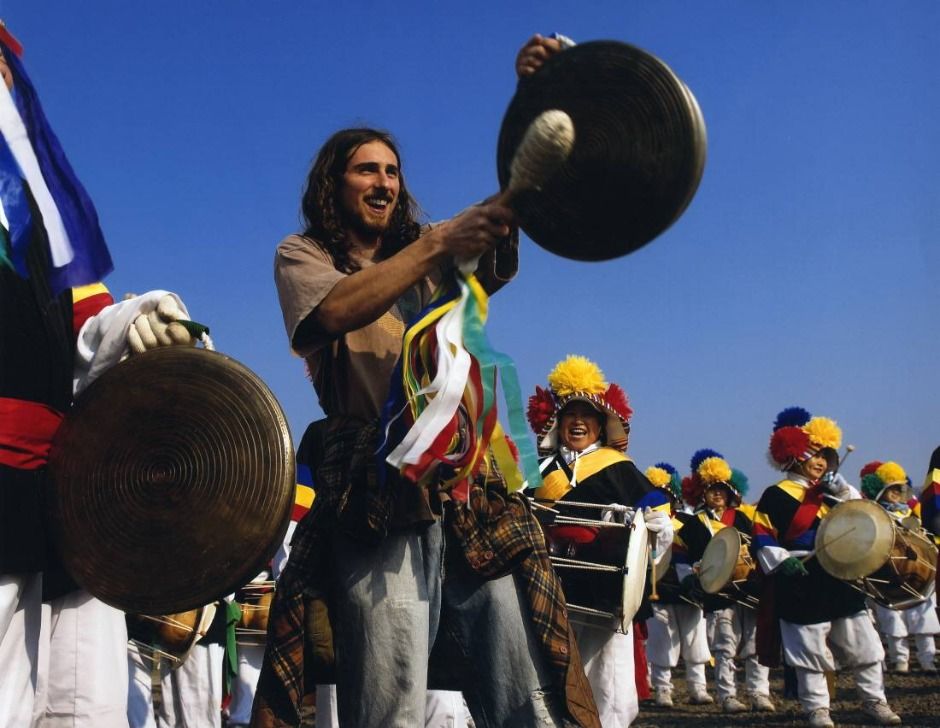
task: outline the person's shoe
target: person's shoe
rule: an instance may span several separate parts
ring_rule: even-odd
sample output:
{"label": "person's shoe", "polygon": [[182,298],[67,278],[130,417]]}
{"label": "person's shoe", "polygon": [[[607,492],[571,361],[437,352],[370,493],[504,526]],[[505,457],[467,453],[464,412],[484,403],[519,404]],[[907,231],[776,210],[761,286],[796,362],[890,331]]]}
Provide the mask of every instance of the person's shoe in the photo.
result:
{"label": "person's shoe", "polygon": [[862,705],[862,712],[874,720],[877,725],[883,725],[887,726],[894,725],[899,725],[902,723],[900,716],[893,712],[885,701],[881,700],[866,701]]}
{"label": "person's shoe", "polygon": [[813,728],[835,728],[835,724],[832,720],[828,708],[819,708],[808,713],[807,718],[807,724]]}
{"label": "person's shoe", "polygon": [[721,704],[723,712],[732,714],[746,712],[748,707],[734,696],[731,696],[724,699]]}
{"label": "person's shoe", "polygon": [[689,687],[689,698],[688,702],[693,705],[702,705],[711,704],[714,702],[713,698],[709,695],[704,685],[695,685]]}
{"label": "person's shoe", "polygon": [[900,674],[905,674],[909,673],[909,662],[906,660],[898,660],[892,664],[891,669],[892,672]]}
{"label": "person's shoe", "polygon": [[671,691],[663,689],[655,689],[654,704],[660,707],[670,708],[674,706]]}
{"label": "person's shoe", "polygon": [[775,712],[776,708],[768,695],[754,693],[750,695],[751,708],[755,711],[764,712]]}

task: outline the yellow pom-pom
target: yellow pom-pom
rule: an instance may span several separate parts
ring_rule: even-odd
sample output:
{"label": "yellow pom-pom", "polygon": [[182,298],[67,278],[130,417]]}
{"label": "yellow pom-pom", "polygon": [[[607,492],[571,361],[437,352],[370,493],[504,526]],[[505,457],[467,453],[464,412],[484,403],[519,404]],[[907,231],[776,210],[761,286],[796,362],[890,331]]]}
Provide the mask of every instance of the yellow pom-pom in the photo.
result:
{"label": "yellow pom-pom", "polygon": [[564,397],[577,393],[585,393],[595,395],[601,395],[607,390],[608,385],[600,368],[593,362],[583,356],[571,355],[557,364],[548,377],[548,383],[557,396]]}
{"label": "yellow pom-pom", "polygon": [[648,480],[656,487],[665,487],[671,482],[671,476],[667,471],[661,468],[654,466],[650,466],[645,470],[645,474]]}
{"label": "yellow pom-pom", "polygon": [[891,461],[884,463],[878,467],[875,473],[880,480],[886,485],[897,484],[907,484],[907,477],[905,471],[898,463]]}
{"label": "yellow pom-pom", "polygon": [[813,417],[802,429],[809,437],[812,444],[819,448],[827,447],[837,449],[841,446],[842,436],[841,430],[834,420],[824,417]]}
{"label": "yellow pom-pom", "polygon": [[702,482],[708,485],[720,482],[730,482],[732,474],[731,466],[723,459],[718,457],[709,457],[702,461],[698,468],[697,472]]}

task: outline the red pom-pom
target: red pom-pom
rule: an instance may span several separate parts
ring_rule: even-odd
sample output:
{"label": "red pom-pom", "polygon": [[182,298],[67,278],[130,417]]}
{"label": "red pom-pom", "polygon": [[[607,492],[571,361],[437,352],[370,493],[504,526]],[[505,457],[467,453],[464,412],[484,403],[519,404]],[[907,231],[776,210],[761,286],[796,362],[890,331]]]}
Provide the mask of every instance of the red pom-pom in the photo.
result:
{"label": "red pom-pom", "polygon": [[692,506],[696,506],[701,502],[704,491],[703,485],[700,479],[696,475],[682,477],[681,485],[682,491],[682,497],[684,502]]}
{"label": "red pom-pom", "polygon": [[861,469],[860,474],[860,478],[863,478],[867,475],[873,474],[879,467],[883,464],[882,461],[872,461],[867,464]]}
{"label": "red pom-pom", "polygon": [[536,393],[528,399],[527,418],[531,428],[537,434],[541,433],[546,424],[555,413],[556,406],[554,398],[550,390],[536,386]]}
{"label": "red pom-pom", "polygon": [[775,462],[783,465],[794,459],[801,459],[811,447],[809,436],[800,427],[792,426],[787,426],[775,431],[770,440],[770,449],[771,455]]}
{"label": "red pom-pom", "polygon": [[617,384],[610,384],[603,397],[607,405],[616,412],[625,421],[629,421],[632,416],[633,411],[629,405],[629,401],[627,396],[623,389]]}

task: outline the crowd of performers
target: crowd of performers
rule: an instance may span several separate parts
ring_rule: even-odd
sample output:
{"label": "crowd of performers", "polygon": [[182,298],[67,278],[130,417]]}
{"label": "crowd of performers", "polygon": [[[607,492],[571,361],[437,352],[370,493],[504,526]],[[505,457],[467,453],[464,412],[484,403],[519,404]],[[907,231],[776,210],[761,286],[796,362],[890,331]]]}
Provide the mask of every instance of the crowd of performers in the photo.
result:
{"label": "crowd of performers", "polygon": [[[297,726],[315,705],[317,725],[379,726],[627,726],[634,719],[649,675],[656,706],[673,706],[672,671],[683,657],[690,703],[711,704],[706,667],[713,659],[717,699],[724,712],[775,711],[767,669],[780,661],[794,671],[798,697],[810,726],[831,726],[827,674],[841,667],[853,670],[863,711],[878,725],[900,723],[884,698],[882,633],[890,670],[909,670],[908,636],[914,636],[920,669],[934,671],[935,596],[901,610],[866,604],[865,595],[821,569],[813,553],[815,534],[836,503],[862,495],[837,472],[840,431],[833,421],[793,408],[780,413],[769,449],[784,478],[748,506],[746,479],[713,450],[697,451],[685,480],[666,462],[641,471],[626,454],[631,413],[625,393],[582,356],[561,361],[531,399],[528,414],[540,455],[538,479],[524,494],[508,487],[505,453],[488,452],[480,473],[456,486],[444,463],[418,483],[399,470],[376,464],[390,382],[397,375],[407,323],[435,304],[435,292],[454,276],[454,261],[476,260],[480,295],[493,294],[517,273],[517,235],[509,202],[497,196],[433,227],[418,224],[396,144],[386,133],[370,129],[341,130],[324,144],[310,172],[302,203],[305,229],[276,248],[275,278],[291,348],[304,359],[326,417],[310,426],[299,444],[297,504],[283,549],[254,584],[190,615],[124,615],[73,584],[59,563],[44,515],[49,445],[74,396],[110,365],[153,347],[194,344],[185,304],[174,294],[158,290],[116,304],[99,280],[112,268],[94,210],[46,122],[11,36],[1,32],[0,155],[2,244],[0,282],[0,726],[220,726],[225,702],[228,725]],[[567,607],[565,590],[592,595],[592,579],[559,577],[558,554],[582,554],[639,525],[650,545],[651,589],[632,624],[610,615],[581,623]],[[936,531],[940,478],[939,450],[918,504],[911,499],[910,481],[896,462],[870,463],[862,472],[862,494],[913,529],[912,516]],[[704,591],[702,561],[710,542],[726,528],[747,537],[758,568],[732,593]],[[517,74],[529,75],[568,41],[535,36],[519,51]],[[175,651],[160,630],[182,624],[192,639]],[[745,661],[745,690],[737,690],[735,662]]]}

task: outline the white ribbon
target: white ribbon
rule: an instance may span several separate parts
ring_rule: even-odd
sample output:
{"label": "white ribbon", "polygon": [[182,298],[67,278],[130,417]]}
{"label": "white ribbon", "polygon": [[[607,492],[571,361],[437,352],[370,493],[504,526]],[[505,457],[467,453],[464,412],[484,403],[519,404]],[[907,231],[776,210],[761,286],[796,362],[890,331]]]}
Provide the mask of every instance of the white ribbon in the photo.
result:
{"label": "white ribbon", "polygon": [[418,393],[433,397],[401,442],[387,457],[387,462],[398,469],[404,464],[416,464],[455,415],[465,390],[471,366],[471,357],[464,347],[462,334],[464,313],[470,293],[468,285],[460,279],[461,295],[458,304],[441,317],[435,328],[438,346],[437,359],[437,370],[434,380]]}

